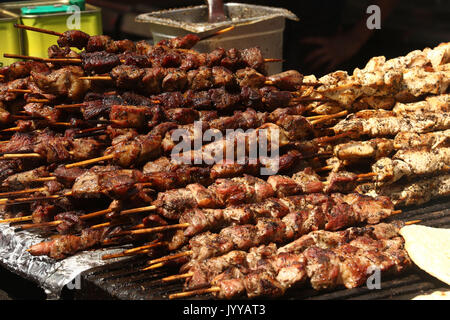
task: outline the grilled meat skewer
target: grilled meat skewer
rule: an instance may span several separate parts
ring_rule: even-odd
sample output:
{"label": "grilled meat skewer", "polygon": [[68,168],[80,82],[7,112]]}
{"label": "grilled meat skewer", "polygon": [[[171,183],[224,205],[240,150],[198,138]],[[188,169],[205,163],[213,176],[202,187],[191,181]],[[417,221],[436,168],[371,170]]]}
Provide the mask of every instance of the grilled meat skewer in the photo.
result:
{"label": "grilled meat skewer", "polygon": [[[257,269],[259,259],[270,259],[278,255],[301,253],[311,247],[319,247],[322,249],[334,249],[350,242],[361,236],[368,236],[377,240],[386,239],[390,239],[398,235],[398,231],[404,224],[395,220],[393,223],[381,223],[365,227],[353,227],[340,231],[328,231],[322,230],[312,231],[285,245],[277,248],[276,244],[263,245],[253,248],[248,251],[242,251],[234,250],[220,256],[200,261],[189,262],[180,268],[180,272],[186,276],[184,290],[193,290],[210,286],[211,281],[229,268],[239,266],[243,266],[251,270]],[[167,282],[173,277],[169,277],[162,280]]]}

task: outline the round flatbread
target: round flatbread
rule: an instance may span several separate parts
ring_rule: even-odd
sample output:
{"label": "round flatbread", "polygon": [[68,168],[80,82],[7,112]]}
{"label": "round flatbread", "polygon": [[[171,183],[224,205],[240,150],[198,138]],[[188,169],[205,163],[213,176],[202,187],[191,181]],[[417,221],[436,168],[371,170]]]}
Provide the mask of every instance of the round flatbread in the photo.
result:
{"label": "round flatbread", "polygon": [[405,240],[405,248],[413,262],[422,269],[433,276],[450,285],[450,229],[436,228],[418,225],[411,225],[403,227],[399,232]]}
{"label": "round flatbread", "polygon": [[436,291],[429,294],[420,295],[413,298],[411,299],[414,300],[450,300],[450,291]]}

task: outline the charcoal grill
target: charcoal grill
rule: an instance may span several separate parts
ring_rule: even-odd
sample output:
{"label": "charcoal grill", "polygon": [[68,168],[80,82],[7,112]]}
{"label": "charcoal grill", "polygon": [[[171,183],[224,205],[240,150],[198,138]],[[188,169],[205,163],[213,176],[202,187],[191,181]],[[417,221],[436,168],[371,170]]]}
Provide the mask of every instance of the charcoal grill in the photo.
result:
{"label": "charcoal grill", "polygon": [[[81,290],[63,290],[63,296],[75,299],[87,299],[91,300],[102,299],[137,300],[166,300],[171,293],[181,292],[183,281],[171,283],[161,283],[160,278],[177,273],[177,268],[163,268],[145,272],[140,272],[148,258],[142,257],[135,257],[88,270],[81,274]],[[375,289],[371,290],[366,287],[351,289],[340,289],[329,291],[317,291],[307,287],[291,289],[280,299],[290,300],[299,299],[329,299],[408,299],[423,293],[448,287],[447,285],[414,266],[404,273],[393,275],[381,275],[381,289]],[[395,218],[406,221],[420,219],[420,224],[433,227],[450,228],[450,196],[443,199],[433,201],[424,206],[409,208],[404,208],[404,212]],[[213,295],[204,295],[188,298],[195,300],[213,299]]]}

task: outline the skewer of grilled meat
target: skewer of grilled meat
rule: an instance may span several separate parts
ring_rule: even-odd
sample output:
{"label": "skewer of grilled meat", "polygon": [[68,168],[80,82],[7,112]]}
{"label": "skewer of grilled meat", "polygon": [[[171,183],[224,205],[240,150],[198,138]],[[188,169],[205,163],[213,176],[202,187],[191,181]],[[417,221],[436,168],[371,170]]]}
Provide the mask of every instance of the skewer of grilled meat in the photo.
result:
{"label": "skewer of grilled meat", "polygon": [[[398,212],[393,210],[393,205],[387,197],[380,197],[376,198],[364,196],[359,194],[334,194],[328,195],[317,193],[287,197],[267,202],[268,208],[262,206],[258,209],[262,212],[254,224],[231,225],[224,228],[218,233],[212,233],[208,231],[195,235],[189,239],[182,230],[177,231],[173,236],[168,246],[169,250],[177,249],[188,241],[191,254],[191,260],[202,260],[223,254],[235,249],[246,250],[254,246],[271,242],[280,243],[285,243],[311,231],[320,229],[333,230],[352,225],[359,222],[364,222],[373,224]],[[123,234],[134,234],[130,231],[124,231]]]}
{"label": "skewer of grilled meat", "polygon": [[413,177],[431,175],[450,171],[450,147],[442,147],[431,150],[428,148],[416,148],[397,151],[392,158],[385,157],[381,158],[372,165],[372,171],[377,174],[376,177],[377,182],[383,184],[390,184],[404,177]]}
{"label": "skewer of grilled meat", "polygon": [[450,129],[450,113],[430,113],[397,115],[390,111],[380,110],[365,110],[365,111],[350,115],[345,119],[341,121],[333,127],[334,132],[338,134],[346,132],[354,132],[353,136],[357,137],[365,135],[371,137],[379,137],[394,136],[400,132],[408,132],[421,134],[433,131],[438,131]]}
{"label": "skewer of grilled meat", "polygon": [[[303,138],[312,132],[312,125],[322,120],[314,120],[310,122],[305,118],[301,116],[288,116],[283,119],[285,129],[281,126],[271,123],[267,123],[257,128],[250,133],[241,131],[235,132],[232,136],[227,135],[226,139],[221,139],[217,141],[204,145],[201,149],[190,152],[181,152],[179,159],[183,159],[187,163],[197,163],[198,159],[203,159],[205,163],[214,163],[211,158],[217,157],[222,153],[222,159],[226,159],[227,152],[227,148],[234,147],[233,144],[244,142],[246,154],[249,154],[249,145],[253,142],[263,143],[266,141],[271,146],[277,142],[277,147],[285,146],[292,142]],[[81,166],[106,160],[111,160],[112,162],[125,167],[135,166],[161,156],[164,150],[163,145],[163,140],[167,127],[156,128],[147,134],[135,136],[133,140],[121,140],[116,143],[113,141],[112,145],[105,150],[104,155],[105,156],[67,165],[67,167]],[[162,132],[158,129],[163,129]],[[188,138],[190,133],[187,133]]]}
{"label": "skewer of grilled meat", "polygon": [[[108,36],[101,35],[91,36],[79,30],[68,30],[62,33],[44,29],[18,24],[14,25],[17,28],[54,35],[59,37],[57,41],[58,45],[63,48],[68,47],[75,47],[81,50],[85,47],[87,51],[108,50],[113,52],[133,50],[134,46],[133,42],[129,40],[124,40],[114,41]],[[200,39],[197,35],[189,34],[185,36],[162,41],[160,45],[167,46],[173,48],[182,48],[189,49],[197,43]]]}
{"label": "skewer of grilled meat", "polygon": [[28,77],[32,71],[39,72],[48,72],[50,69],[47,64],[42,62],[36,61],[20,61],[10,64],[12,65],[1,67],[0,70],[0,75],[2,75],[2,81],[6,83],[17,79],[24,78]]}
{"label": "skewer of grilled meat", "polygon": [[73,139],[69,136],[64,136],[54,132],[49,129],[45,129],[40,132],[22,133],[15,133],[8,142],[0,146],[0,150],[1,158],[7,158],[8,154],[36,155],[36,158],[41,158],[45,159],[47,163],[64,162],[70,159],[87,159],[97,155],[103,145],[95,140],[90,138],[78,139]]}
{"label": "skewer of grilled meat", "polygon": [[[363,284],[370,275],[369,270],[376,268],[383,272],[390,273],[400,273],[411,265],[411,261],[404,247],[404,239],[397,235],[387,239],[380,239],[372,234],[364,233],[347,243],[330,248],[314,245],[299,252],[285,252],[274,254],[266,253],[272,249],[256,248],[247,258],[247,265],[241,266],[233,266],[214,278],[211,282],[212,288],[205,292],[213,292],[216,297],[229,299],[235,298],[244,294],[251,298],[265,296],[282,296],[289,287],[301,285],[308,279],[312,287],[317,290],[332,288],[343,285],[347,288],[354,288]],[[189,293],[172,295],[171,298],[188,296]]]}
{"label": "skewer of grilled meat", "polygon": [[[333,219],[330,213],[340,211],[340,217],[345,219],[349,223],[353,223],[358,220],[376,223],[390,215],[395,213],[387,198],[372,198],[355,194],[346,196],[337,194],[332,197],[321,194],[310,194],[312,195],[284,198],[290,206],[304,208],[309,205],[313,207],[311,211],[299,209],[293,211],[282,219],[278,218],[259,218],[256,225],[239,225],[226,227],[218,234],[206,232],[193,237],[189,242],[192,261],[199,261],[226,253],[232,250],[247,250],[254,246],[272,242],[285,243],[313,230],[327,228],[328,220]],[[40,251],[41,247],[37,247],[33,254],[38,255],[48,254],[48,250]],[[76,242],[72,244],[75,252],[86,247],[78,248]],[[128,231],[120,231],[118,235],[126,235]],[[329,206],[324,205],[324,201],[331,205]],[[173,243],[168,246],[176,248]],[[346,226],[344,222],[340,224]],[[181,245],[178,241],[177,246]],[[332,230],[331,223],[329,227]]]}
{"label": "skewer of grilled meat", "polygon": [[[205,187],[197,183],[188,185],[184,188],[174,189],[159,193],[156,200],[152,203],[157,207],[157,212],[162,216],[168,219],[181,219],[183,223],[189,220],[197,220],[196,216],[194,211],[183,214],[187,210],[197,208],[203,209],[208,208],[221,208],[244,203],[257,203],[263,200],[274,196],[279,197],[283,197],[305,193],[309,193],[324,192],[328,193],[337,192],[352,192],[358,183],[358,175],[353,173],[347,172],[331,173],[328,177],[328,181],[323,183],[320,178],[310,167],[294,174],[291,178],[287,176],[275,175],[271,176],[265,181],[255,177],[247,175],[230,179],[217,179],[212,185]],[[224,210],[210,210],[206,215],[217,216],[220,222],[220,213]],[[201,218],[205,213],[200,210],[198,214]]]}
{"label": "skewer of grilled meat", "polygon": [[[231,267],[242,266],[251,270],[259,268],[257,262],[261,259],[269,259],[279,255],[301,253],[311,247],[318,247],[322,249],[334,249],[346,244],[355,239],[362,236],[368,236],[377,240],[386,239],[390,239],[398,235],[398,231],[404,224],[398,221],[390,223],[381,223],[369,226],[361,227],[351,227],[341,231],[328,231],[322,230],[312,231],[291,242],[284,246],[278,247],[273,243],[252,248],[248,251],[243,251],[235,250],[220,256],[211,258],[201,261],[196,261],[187,263],[180,268],[181,277],[186,279],[184,286],[184,290],[194,290],[210,286],[212,280]],[[182,278],[177,276],[161,279],[164,281],[171,281],[172,278]]]}
{"label": "skewer of grilled meat", "polygon": [[352,141],[336,145],[333,150],[334,155],[339,159],[348,163],[350,163],[373,159],[377,160],[384,157],[390,157],[395,151],[416,148],[428,148],[430,151],[442,147],[448,147],[450,144],[450,129],[442,131],[435,131],[423,134],[420,134],[408,132],[399,132],[394,139],[380,138],[376,138],[364,141]]}
{"label": "skewer of grilled meat", "polygon": [[91,229],[87,228],[82,230],[80,235],[69,234],[60,236],[52,240],[46,242],[42,242],[32,246],[27,250],[33,255],[45,255],[58,260],[74,254],[77,252],[101,245],[106,240],[114,237],[116,233],[120,232],[121,228],[119,227],[105,227],[107,228]]}
{"label": "skewer of grilled meat", "polygon": [[[111,81],[115,87],[124,89],[135,88],[146,94],[158,94],[162,92],[170,92],[191,90],[194,91],[203,91],[211,89],[224,87],[230,90],[236,90],[243,87],[248,87],[254,90],[264,87],[269,83],[275,88],[280,90],[292,100],[295,96],[286,92],[292,92],[302,85],[303,76],[296,71],[290,70],[267,78],[256,70],[251,68],[240,69],[233,73],[225,67],[216,66],[212,67],[203,66],[199,68],[188,71],[181,70],[177,68],[167,68],[159,67],[145,68],[129,65],[118,65],[110,71],[97,72],[100,73],[110,72],[108,76],[101,76],[83,77],[80,79],[94,81],[98,80],[105,81]],[[91,68],[87,66],[83,66],[86,72],[90,72]]]}
{"label": "skewer of grilled meat", "polygon": [[408,180],[387,185],[382,185],[380,186],[375,183],[371,183],[361,184],[356,190],[361,193],[374,196],[376,195],[389,196],[397,207],[398,206],[421,205],[433,199],[443,197],[450,195],[450,174],[444,174],[432,177],[428,177],[412,180]]}
{"label": "skewer of grilled meat", "polygon": [[358,98],[362,96],[394,96],[398,101],[415,99],[425,94],[441,94],[445,93],[448,87],[449,83],[448,71],[439,70],[439,67],[450,62],[447,52],[450,43],[446,43],[438,46],[433,49],[418,50],[410,52],[407,56],[391,59],[386,61],[385,57],[374,57],[367,64],[363,70],[355,69],[352,76],[343,71],[337,71],[318,79],[323,85],[316,89],[329,98],[339,102],[342,105],[350,105]]}

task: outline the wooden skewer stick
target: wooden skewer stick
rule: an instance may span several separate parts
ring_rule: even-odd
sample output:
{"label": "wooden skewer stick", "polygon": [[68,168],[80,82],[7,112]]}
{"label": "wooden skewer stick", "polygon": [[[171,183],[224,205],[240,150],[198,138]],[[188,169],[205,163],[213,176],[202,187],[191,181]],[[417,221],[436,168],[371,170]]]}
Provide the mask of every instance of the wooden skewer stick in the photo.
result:
{"label": "wooden skewer stick", "polygon": [[7,92],[12,93],[32,93],[33,91],[29,89],[7,89]]}
{"label": "wooden skewer stick", "polygon": [[28,99],[27,102],[30,103],[48,103],[52,102],[48,99],[40,99],[30,98],[32,99]]}
{"label": "wooden skewer stick", "polygon": [[59,198],[72,195],[72,192],[68,192],[62,195],[54,195],[42,197],[38,197],[20,198],[14,199],[12,200],[7,198],[1,199],[0,200],[0,205],[10,205],[24,203],[31,202],[48,200],[59,199]]}
{"label": "wooden skewer stick", "polygon": [[193,251],[191,250],[187,250],[189,251],[182,252],[180,253],[167,256],[151,260],[147,262],[148,265],[152,265],[157,263],[169,261],[177,259],[184,256],[188,256],[193,254]]}
{"label": "wooden skewer stick", "polygon": [[135,230],[125,230],[117,234],[120,235],[131,235],[146,234],[159,232],[163,231],[167,231],[173,229],[179,229],[186,228],[191,224],[187,223],[184,223],[180,224],[176,224],[164,226]]}
{"label": "wooden skewer stick", "polygon": [[411,220],[413,221],[409,221],[405,222],[405,225],[410,225],[419,223],[423,220]]}
{"label": "wooden skewer stick", "polygon": [[156,208],[156,206],[152,205],[150,206],[141,207],[137,208],[129,209],[121,211],[119,215],[121,216],[126,215],[137,213],[150,211],[154,211]]}
{"label": "wooden skewer stick", "polygon": [[141,269],[139,270],[142,271],[146,271],[155,269],[160,268],[166,265],[168,263],[162,262],[160,263],[154,264],[148,267]]}
{"label": "wooden skewer stick", "polygon": [[[278,62],[282,62],[286,61],[284,59],[270,58],[265,58],[264,61],[266,63]],[[267,82],[271,82],[272,83],[271,81],[267,81]]]}
{"label": "wooden skewer stick", "polygon": [[95,76],[86,76],[80,77],[77,79],[84,80],[113,80],[113,78],[112,77],[108,75],[109,76],[101,76],[97,75]]}
{"label": "wooden skewer stick", "polygon": [[193,276],[195,274],[192,272],[187,272],[187,273],[176,275],[169,276],[161,279],[162,282],[169,282],[177,280],[182,279],[188,278]]}
{"label": "wooden skewer stick", "polygon": [[73,104],[61,105],[57,105],[52,108],[59,109],[76,108],[82,107],[86,105],[83,103],[79,103],[77,104]]}
{"label": "wooden skewer stick", "polygon": [[361,174],[357,175],[357,180],[359,181],[363,180],[367,178],[371,178],[378,175],[377,173],[373,172],[368,172],[370,173]]}
{"label": "wooden skewer stick", "polygon": [[[73,125],[67,122],[49,122],[48,125],[55,126],[65,126],[69,127]],[[21,130],[23,128],[19,127],[13,127],[11,128],[5,129],[0,132],[17,132]]]}
{"label": "wooden skewer stick", "polygon": [[20,194],[36,192],[44,191],[48,188],[42,187],[41,187],[39,188],[27,189],[16,191],[0,193],[0,197],[7,197],[15,195],[19,195]]}
{"label": "wooden skewer stick", "polygon": [[79,162],[66,165],[65,164],[65,168],[79,167],[106,160],[109,160],[114,158],[114,156],[115,155],[112,154],[108,155],[100,157],[87,160]]}
{"label": "wooden skewer stick", "polygon": [[319,123],[324,122],[328,120],[336,118],[347,115],[348,113],[348,111],[346,110],[343,111],[332,115],[328,115],[321,118],[317,120],[312,120],[311,123],[313,125],[315,125]]}
{"label": "wooden skewer stick", "polygon": [[34,182],[44,182],[51,181],[55,181],[58,179],[55,177],[40,177],[42,178],[38,178],[31,181]]}
{"label": "wooden skewer stick", "polygon": [[106,260],[121,257],[139,254],[148,253],[143,251],[156,247],[168,245],[167,244],[166,242],[155,242],[157,243],[153,243],[146,245],[130,249],[122,251],[122,252],[114,254],[103,255],[101,260]]}
{"label": "wooden skewer stick", "polygon": [[32,220],[32,216],[30,215],[31,216],[26,216],[13,218],[5,219],[4,220],[0,220],[0,223],[14,223],[19,222],[28,221]]}
{"label": "wooden skewer stick", "polygon": [[51,227],[56,226],[62,223],[64,221],[58,220],[54,220],[54,221],[39,223],[32,223],[23,225],[15,229],[15,231],[19,231],[31,229],[36,228],[40,228]]}
{"label": "wooden skewer stick", "polygon": [[219,35],[230,31],[234,29],[235,27],[236,26],[231,26],[222,29],[210,35],[205,36],[200,39],[201,41],[204,40],[214,37]]}
{"label": "wooden skewer stick", "polygon": [[328,171],[333,169],[335,167],[331,165],[327,165],[329,166],[325,166],[320,168],[315,169],[316,172]]}
{"label": "wooden skewer stick", "polygon": [[63,36],[63,33],[53,31],[35,27],[28,26],[20,24],[14,24],[14,27],[27,30],[39,32],[57,36]]}
{"label": "wooden skewer stick", "polygon": [[213,287],[189,291],[177,293],[169,295],[169,299],[175,299],[192,296],[216,292],[220,291],[220,287],[215,286]]}
{"label": "wooden skewer stick", "polygon": [[41,158],[41,155],[37,153],[18,153],[16,154],[12,153],[10,154],[3,154],[0,158],[0,160],[9,159],[30,158]]}
{"label": "wooden skewer stick", "polygon": [[4,57],[8,58],[23,59],[37,61],[44,62],[59,63],[57,62],[68,63],[75,63],[77,64],[82,63],[82,60],[77,58],[45,58],[29,56],[12,54],[4,54]]}

